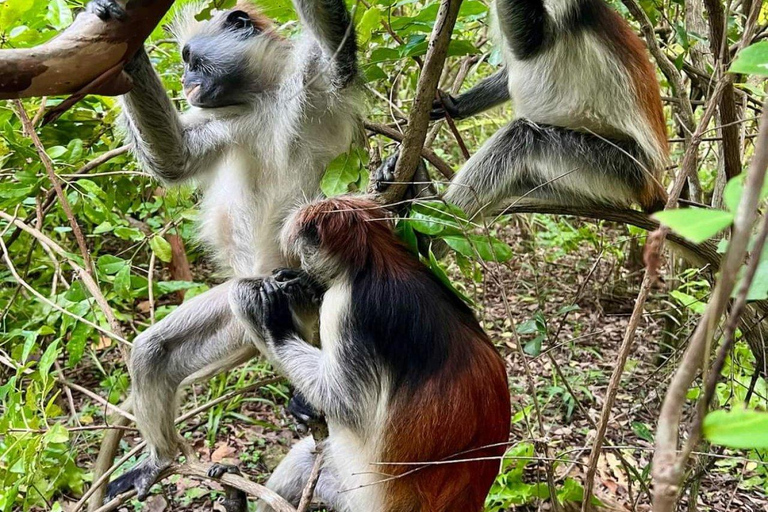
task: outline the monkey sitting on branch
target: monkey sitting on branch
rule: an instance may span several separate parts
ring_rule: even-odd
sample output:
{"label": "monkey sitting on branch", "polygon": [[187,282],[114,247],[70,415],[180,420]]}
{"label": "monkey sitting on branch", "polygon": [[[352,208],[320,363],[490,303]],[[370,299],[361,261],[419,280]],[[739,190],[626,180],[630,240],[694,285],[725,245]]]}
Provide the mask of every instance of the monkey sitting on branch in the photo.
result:
{"label": "monkey sitting on branch", "polygon": [[[274,277],[236,280],[229,297],[236,314],[255,336],[264,338],[279,365],[308,404],[325,415],[330,432],[323,449],[324,460],[314,495],[338,512],[399,512],[404,511],[479,512],[496,475],[509,433],[510,401],[505,365],[468,306],[446,286],[398,239],[384,210],[370,200],[348,197],[319,201],[303,207],[287,221],[282,238],[285,250],[300,259],[302,271],[293,279]],[[309,437],[295,445],[266,484],[292,504],[297,504],[314,463],[314,441]],[[322,294],[320,313],[320,349],[304,340],[293,318],[317,294]]]}
{"label": "monkey sitting on branch", "polygon": [[[665,207],[667,195],[661,182],[668,156],[666,129],[658,82],[642,42],[626,22],[602,0],[495,0],[493,19],[504,62],[504,68],[456,98],[447,95],[435,104],[431,117],[438,120],[447,113],[454,118],[469,117],[512,98],[516,119],[493,135],[466,163],[449,185],[444,199],[462,208],[470,216],[483,211],[492,212],[513,196],[543,199],[559,205],[597,205],[624,208],[637,203],[649,214]],[[398,154],[383,162],[375,177],[379,191],[395,179],[394,170]]]}
{"label": "monkey sitting on branch", "polygon": [[[135,87],[121,99],[126,135],[141,166],[166,184],[197,183],[202,191],[200,234],[221,269],[240,277],[259,276],[293,263],[279,248],[279,231],[291,207],[304,198],[316,196],[326,165],[362,135],[362,95],[359,87],[354,26],[343,0],[294,0],[304,30],[295,42],[278,35],[272,23],[251,4],[241,3],[231,10],[215,12],[209,20],[196,21],[194,7],[184,9],[173,25],[184,63],[182,82],[190,110],[179,116],[143,49],[125,67]],[[234,317],[228,303],[230,283],[225,283],[187,302],[136,338],[132,349],[131,364],[133,408],[139,428],[148,445],[148,458],[110,484],[108,497],[133,489],[144,500],[160,472],[174,460],[180,445],[174,425],[177,387],[189,376],[225,370],[268,350],[262,338],[248,336],[243,325]],[[115,0],[95,0],[88,9],[109,23],[121,23],[123,8]]]}

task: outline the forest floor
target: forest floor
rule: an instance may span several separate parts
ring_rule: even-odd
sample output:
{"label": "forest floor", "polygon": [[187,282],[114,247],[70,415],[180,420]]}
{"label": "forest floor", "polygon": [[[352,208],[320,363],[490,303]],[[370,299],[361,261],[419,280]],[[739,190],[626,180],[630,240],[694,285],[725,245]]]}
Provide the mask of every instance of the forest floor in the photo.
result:
{"label": "forest floor", "polygon": [[[451,278],[478,304],[483,304],[482,323],[502,353],[507,364],[514,416],[509,445],[532,441],[561,462],[555,466],[556,485],[561,486],[567,476],[581,483],[606,390],[642,275],[639,265],[617,260],[617,255],[628,251],[627,232],[622,228],[607,228],[587,242],[547,237],[545,229],[530,230],[526,220],[503,227],[496,235],[510,243],[516,256],[506,264],[492,264],[483,272],[484,280],[476,283],[462,275],[454,263],[450,269]],[[664,292],[668,284],[661,283],[647,304],[623,377],[598,466],[595,491],[607,510],[650,511],[648,483],[656,419],[678,350],[663,344],[672,342],[664,328],[674,324],[676,332],[689,333],[692,319],[677,311]],[[194,424],[187,424],[187,435],[202,460],[238,463],[246,476],[263,483],[290,446],[301,437],[284,410],[287,387],[273,386],[250,395],[233,407],[217,408]],[[697,505],[699,511],[768,511],[768,500],[754,474],[755,462],[726,454],[702,459],[708,466],[694,485],[699,485]],[[135,501],[119,510],[174,511],[224,510],[214,502],[221,493],[206,483],[174,476],[142,506]],[[512,321],[527,352],[537,355],[527,357],[542,414],[544,432],[540,432],[521,358],[512,331]],[[262,363],[254,363],[225,379],[221,377],[213,384],[231,389],[233,382],[252,382],[270,374]],[[529,483],[546,482],[544,461],[527,463],[522,479]],[[551,510],[549,503],[534,500],[506,510]],[[80,463],[90,468],[95,455],[83,453]],[[129,435],[124,442],[131,447],[138,441],[138,437]],[[199,385],[190,398],[206,393]],[[714,447],[701,447],[707,451],[720,454]],[[558,367],[568,386],[558,376]]]}

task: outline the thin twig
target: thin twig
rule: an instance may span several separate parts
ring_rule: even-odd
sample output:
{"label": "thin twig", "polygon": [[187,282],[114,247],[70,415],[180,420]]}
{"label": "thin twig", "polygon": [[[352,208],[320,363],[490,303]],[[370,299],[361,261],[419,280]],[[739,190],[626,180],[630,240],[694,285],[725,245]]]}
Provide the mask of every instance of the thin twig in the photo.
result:
{"label": "thin twig", "polygon": [[730,295],[736,281],[737,272],[743,261],[756,215],[756,208],[768,165],[768,109],[764,109],[754,155],[747,176],[743,194],[734,221],[731,239],[721,269],[720,278],[710,300],[668,389],[660,412],[656,436],[656,452],[653,459],[653,473],[655,480],[653,507],[655,512],[670,512],[674,510],[682,477],[687,463],[687,458],[677,457],[677,450],[680,420],[688,389],[702,366],[705,353],[710,345],[716,326],[728,303]]}

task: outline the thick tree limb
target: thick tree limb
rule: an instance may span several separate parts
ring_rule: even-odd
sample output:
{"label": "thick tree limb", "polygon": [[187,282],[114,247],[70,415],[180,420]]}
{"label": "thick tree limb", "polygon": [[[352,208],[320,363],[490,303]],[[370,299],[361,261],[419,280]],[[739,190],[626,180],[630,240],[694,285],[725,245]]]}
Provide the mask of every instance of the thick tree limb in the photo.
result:
{"label": "thick tree limb", "polygon": [[130,90],[132,83],[129,77],[122,72],[122,67],[132,56],[159,23],[172,4],[174,0],[128,0],[126,4],[126,16],[124,20],[104,22],[89,12],[79,14],[73,24],[55,38],[34,48],[0,50],[0,99],[8,99],[37,96],[62,95],[73,95],[73,102],[87,94],[120,95]]}

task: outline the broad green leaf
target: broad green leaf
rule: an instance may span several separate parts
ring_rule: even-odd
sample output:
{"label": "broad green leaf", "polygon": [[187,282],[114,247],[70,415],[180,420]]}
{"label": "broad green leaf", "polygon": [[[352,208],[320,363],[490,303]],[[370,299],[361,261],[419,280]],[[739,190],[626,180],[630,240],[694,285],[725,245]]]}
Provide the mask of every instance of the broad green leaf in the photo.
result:
{"label": "broad green leaf", "polygon": [[371,40],[372,34],[376,29],[381,29],[381,13],[375,4],[372,7],[366,10],[356,28],[359,44],[366,44]]}
{"label": "broad green leaf", "polygon": [[109,275],[115,274],[121,270],[121,269],[129,264],[127,261],[112,255],[106,254],[99,257],[97,261],[97,266],[100,271],[105,273]]}
{"label": "broad green leaf", "polygon": [[429,252],[429,268],[446,287],[463,300],[469,304],[474,305],[471,299],[457,289],[455,287],[436,258],[431,250]]}
{"label": "broad green leaf", "polygon": [[131,270],[129,265],[124,265],[118,272],[115,277],[114,284],[114,288],[117,294],[121,297],[126,298],[130,295],[131,283],[130,276]]}
{"label": "broad green leaf", "polygon": [[465,214],[458,208],[439,201],[426,201],[414,204],[409,217],[407,221],[410,222],[414,230],[429,235],[444,235],[453,234],[458,235],[463,232],[462,225],[466,219]]}
{"label": "broad green leaf", "polygon": [[472,234],[467,236],[455,235],[442,236],[441,238],[452,248],[467,257],[475,257],[479,255],[482,260],[486,261],[505,262],[512,258],[512,250],[507,244],[491,236],[479,235]]}
{"label": "broad green leaf", "polygon": [[768,76],[768,41],[761,41],[750,46],[739,52],[732,64],[729,71],[733,73],[754,74],[755,75]]}
{"label": "broad green leaf", "polygon": [[705,417],[702,428],[705,437],[712,443],[736,449],[763,449],[768,448],[768,412],[745,409],[735,409],[729,412],[724,410],[713,411]]}
{"label": "broad green leaf", "polygon": [[126,240],[137,241],[143,240],[145,236],[139,229],[122,226],[119,226],[114,229],[114,234],[121,238]]}
{"label": "broad green leaf", "polygon": [[55,29],[61,30],[70,25],[73,21],[73,16],[71,11],[65,0],[50,0],[48,6],[48,14],[47,18]]}
{"label": "broad green leaf", "polygon": [[150,242],[150,246],[154,254],[162,261],[167,263],[171,261],[172,257],[172,249],[170,244],[162,235],[156,235],[151,238]]}
{"label": "broad green leaf", "polygon": [[695,243],[701,243],[719,232],[730,225],[733,221],[733,213],[720,210],[710,210],[698,208],[683,208],[685,209],[668,210],[655,213],[654,216],[658,221],[667,226],[683,237]]}
{"label": "broad green leaf", "polygon": [[742,197],[744,188],[744,181],[745,175],[741,174],[729,180],[724,189],[723,196],[723,202],[730,212],[735,214]]}
{"label": "broad green leaf", "polygon": [[322,178],[320,186],[323,193],[328,197],[334,197],[351,191],[351,186],[357,183],[360,178],[360,174],[364,165],[361,153],[357,147],[346,153],[341,155],[331,162]]}
{"label": "broad green leaf", "polygon": [[44,441],[47,443],[66,443],[69,439],[69,434],[66,428],[60,423],[54,423],[48,430],[44,435]]}

